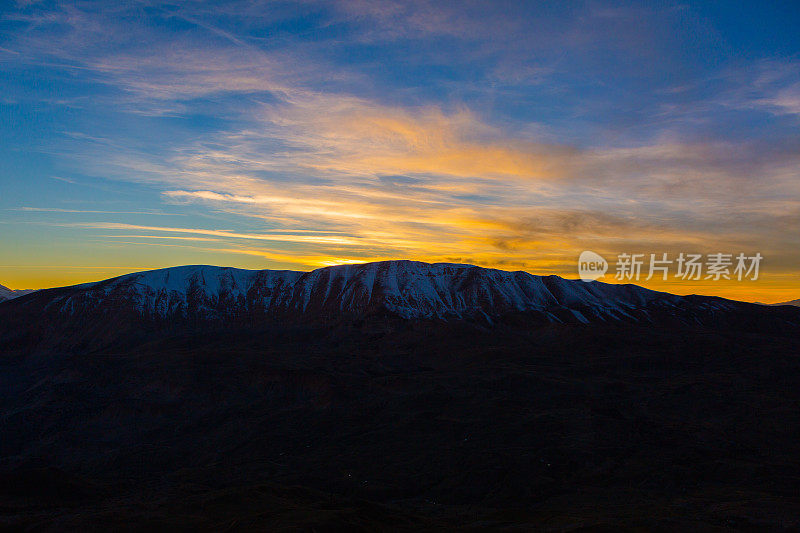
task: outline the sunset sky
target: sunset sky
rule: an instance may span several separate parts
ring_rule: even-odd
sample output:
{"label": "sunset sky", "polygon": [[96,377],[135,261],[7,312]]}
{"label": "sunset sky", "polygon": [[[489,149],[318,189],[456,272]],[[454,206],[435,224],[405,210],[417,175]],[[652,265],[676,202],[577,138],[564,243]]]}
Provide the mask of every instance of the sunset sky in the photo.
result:
{"label": "sunset sky", "polygon": [[13,288],[42,288],[107,278],[138,270],[186,264],[305,270],[340,263],[392,259],[456,262],[576,278],[579,252],[592,249],[613,262],[620,253],[760,253],[764,256],[758,281],[639,281],[642,285],[681,294],[702,293],[771,303],[800,297],[800,6],[798,2],[621,3],[599,2],[264,2],[253,0],[225,2],[85,1],[5,1],[0,8],[0,284]]}

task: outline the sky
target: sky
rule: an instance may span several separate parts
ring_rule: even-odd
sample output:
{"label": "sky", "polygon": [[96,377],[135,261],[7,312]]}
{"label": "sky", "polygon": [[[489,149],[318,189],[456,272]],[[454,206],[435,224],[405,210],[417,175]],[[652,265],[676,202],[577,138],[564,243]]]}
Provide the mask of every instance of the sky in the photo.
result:
{"label": "sky", "polygon": [[12,288],[44,288],[107,278],[139,270],[187,264],[305,270],[336,264],[391,259],[454,262],[577,278],[577,258],[583,250],[596,251],[611,262],[610,283],[618,254],[741,253],[763,255],[758,280],[641,280],[640,285],[680,294],[703,293],[750,301],[774,302],[800,298],[800,16],[799,2],[436,2],[416,1],[278,2],[250,0],[223,2],[87,1],[6,1],[0,4],[0,283]]}

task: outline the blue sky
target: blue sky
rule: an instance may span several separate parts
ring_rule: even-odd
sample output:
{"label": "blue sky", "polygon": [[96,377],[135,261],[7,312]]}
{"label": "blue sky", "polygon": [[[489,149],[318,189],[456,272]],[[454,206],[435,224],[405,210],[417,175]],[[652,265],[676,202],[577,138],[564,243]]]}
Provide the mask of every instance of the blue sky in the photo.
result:
{"label": "blue sky", "polygon": [[138,269],[195,263],[261,268],[307,269],[329,264],[395,258],[462,262],[574,276],[576,256],[586,248],[602,253],[759,252],[765,255],[764,276],[757,284],[687,284],[665,287],[675,292],[703,292],[771,301],[798,297],[800,185],[800,5],[795,2],[622,3],[612,2],[177,2],[11,2],[0,9],[0,284],[39,287],[99,279]]}

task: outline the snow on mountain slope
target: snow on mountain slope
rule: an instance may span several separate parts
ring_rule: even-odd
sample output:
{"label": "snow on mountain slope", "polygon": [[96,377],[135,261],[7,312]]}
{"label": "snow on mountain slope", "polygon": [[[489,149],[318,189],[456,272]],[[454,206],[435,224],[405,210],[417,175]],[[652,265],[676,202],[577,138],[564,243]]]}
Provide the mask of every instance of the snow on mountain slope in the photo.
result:
{"label": "snow on mountain slope", "polygon": [[4,286],[0,285],[0,301],[2,301],[13,298],[14,296],[14,291],[11,290]]}
{"label": "snow on mountain slope", "polygon": [[[461,264],[440,263],[432,264],[413,261],[386,261],[373,263],[327,267],[308,272],[239,269],[208,266],[184,266],[130,274],[108,280],[54,290],[50,295],[40,294],[45,308],[72,315],[99,309],[133,310],[141,314],[159,317],[177,316],[226,317],[257,313],[278,316],[300,316],[330,318],[388,312],[406,318],[426,318],[447,319],[474,318],[489,319],[513,312],[535,311],[550,321],[595,321],[641,319],[651,312],[688,305],[685,298],[632,285],[616,285],[565,279],[555,276],[537,276],[522,272],[511,272]],[[737,303],[715,298],[704,298],[691,304],[712,312],[725,309]]]}
{"label": "snow on mountain slope", "polygon": [[305,312],[307,308],[363,312],[379,305],[405,318],[462,318],[469,315],[495,316],[510,311],[545,310],[555,307],[591,307],[602,313],[622,312],[655,299],[669,301],[675,297],[637,287],[619,286],[566,280],[555,276],[541,277],[522,272],[510,272],[467,265],[442,263],[432,264],[410,261],[390,261],[357,265],[345,265],[320,269],[304,275],[298,280],[290,306]]}
{"label": "snow on mountain slope", "polygon": [[782,306],[787,305],[796,306],[800,306],[800,298],[795,300],[785,302],[770,304],[768,305],[777,306]]}
{"label": "snow on mountain slope", "polygon": [[282,295],[304,273],[289,271],[248,270],[225,267],[203,266],[181,266],[131,274],[94,283],[88,283],[72,287],[73,291],[53,301],[60,306],[60,310],[70,312],[78,311],[88,305],[131,305],[139,312],[161,316],[167,316],[174,313],[184,314],[188,311],[211,315],[227,315],[246,307],[248,301],[257,301],[265,307],[271,307],[273,296]]}
{"label": "snow on mountain slope", "polygon": [[29,289],[15,290],[10,289],[0,284],[0,302],[7,300],[13,299],[35,291]]}

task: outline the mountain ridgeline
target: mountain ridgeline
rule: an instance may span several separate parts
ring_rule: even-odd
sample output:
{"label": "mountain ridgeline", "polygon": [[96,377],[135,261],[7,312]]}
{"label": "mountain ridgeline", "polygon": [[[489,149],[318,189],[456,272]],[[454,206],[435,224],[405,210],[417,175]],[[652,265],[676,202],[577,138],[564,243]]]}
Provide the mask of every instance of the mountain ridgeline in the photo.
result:
{"label": "mountain ridgeline", "polygon": [[24,289],[20,290],[16,290],[10,289],[0,284],[0,302],[13,299],[30,293],[35,291],[32,290]]}
{"label": "mountain ridgeline", "polygon": [[94,283],[38,291],[0,305],[0,338],[7,345],[29,349],[41,342],[58,342],[62,348],[99,346],[132,336],[146,337],[155,331],[182,331],[189,327],[258,327],[268,323],[338,324],[376,320],[455,322],[463,321],[488,326],[500,324],[527,327],[554,324],[633,324],[665,326],[731,328],[780,334],[795,331],[800,327],[800,309],[761,306],[714,297],[672,295],[635,286],[573,280],[457,264],[408,261],[387,261],[363,264],[332,266],[307,272],[268,270],[249,270],[208,266],[184,266],[134,273]]}

